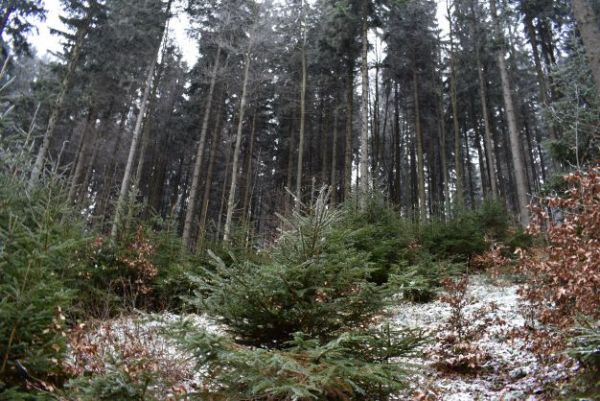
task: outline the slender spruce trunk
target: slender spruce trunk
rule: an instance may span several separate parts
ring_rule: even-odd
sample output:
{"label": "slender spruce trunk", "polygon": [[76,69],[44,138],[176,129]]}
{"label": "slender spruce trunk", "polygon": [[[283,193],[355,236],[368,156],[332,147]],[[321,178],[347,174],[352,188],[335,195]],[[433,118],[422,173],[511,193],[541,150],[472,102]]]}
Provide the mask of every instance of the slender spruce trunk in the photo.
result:
{"label": "slender spruce trunk", "polygon": [[354,61],[349,61],[347,67],[347,77],[346,100],[346,125],[344,157],[344,178],[343,182],[344,184],[343,199],[345,200],[349,199],[352,189],[352,173],[353,165],[352,167],[353,149],[353,106],[354,84]]}
{"label": "slender spruce trunk", "polygon": [[155,54],[150,64],[144,86],[144,90],[142,99],[131,141],[129,152],[125,169],[117,202],[111,229],[111,237],[113,241],[117,239],[118,230],[127,199],[133,171],[133,167],[135,155],[137,149],[144,118],[146,113],[146,108],[152,85],[156,63],[157,54]]}
{"label": "slender spruce trunk", "polygon": [[457,82],[456,57],[453,38],[454,34],[449,2],[447,0],[447,11],[449,19],[450,62],[450,66],[451,70],[450,75],[450,87],[452,114],[454,137],[454,160],[456,179],[456,186],[455,198],[458,208],[464,204],[464,199],[463,178],[461,137],[459,117],[457,95]]}
{"label": "slender spruce trunk", "polygon": [[582,38],[588,60],[597,92],[600,96],[600,28],[599,19],[592,6],[592,1],[588,0],[572,0],[573,13],[577,22],[577,26]]}
{"label": "slender spruce trunk", "polygon": [[368,57],[368,17],[367,13],[368,1],[364,0],[363,5],[362,40],[361,67],[362,92],[361,101],[361,127],[360,146],[359,167],[360,175],[359,204],[362,209],[366,209],[369,190],[368,146],[369,134],[368,130],[369,106],[368,98],[369,96]]}
{"label": "slender spruce trunk", "polygon": [[427,214],[426,203],[425,180],[424,158],[423,139],[421,126],[420,105],[419,95],[418,74],[415,66],[413,70],[413,96],[415,112],[414,111],[415,125],[415,130],[417,158],[418,182],[418,204],[420,221],[425,221]]}
{"label": "slender spruce trunk", "polygon": [[221,47],[218,46],[211,76],[211,79],[207,96],[201,129],[196,155],[192,176],[192,180],[188,202],[185,217],[182,236],[183,245],[189,249],[191,246],[191,233],[196,205],[196,200],[200,184],[200,175],[203,161],[204,151],[209,121],[211,113],[212,101],[218,72]]}
{"label": "slender spruce trunk", "polygon": [[522,226],[527,226],[529,223],[529,218],[527,190],[527,183],[525,167],[523,156],[521,152],[522,145],[517,124],[517,120],[516,113],[512,96],[511,84],[505,59],[505,54],[506,50],[503,37],[500,26],[496,8],[496,0],[490,0],[490,10],[494,21],[496,37],[498,41],[502,44],[497,51],[497,60],[500,71],[502,87],[506,116],[508,124],[510,144],[515,175],[519,220]]}
{"label": "slender spruce trunk", "polygon": [[144,86],[141,103],[133,133],[126,165],[116,205],[111,231],[111,238],[114,242],[117,237],[119,227],[129,193],[136,153],[140,139],[149,99],[152,89],[154,80],[158,57],[168,31],[167,26],[170,15],[172,0],[169,0],[165,14],[165,18],[162,23],[160,40],[152,56]]}
{"label": "slender spruce trunk", "polygon": [[300,105],[300,120],[299,137],[298,152],[296,174],[295,206],[298,207],[302,198],[302,180],[303,158],[304,152],[305,130],[306,99],[307,73],[307,67],[305,47],[305,43],[303,43],[301,53],[301,78]]}
{"label": "slender spruce trunk", "polygon": [[250,43],[245,58],[245,66],[242,93],[240,103],[239,118],[236,137],[236,141],[233,156],[233,161],[231,175],[231,182],[230,191],[228,197],[226,218],[224,227],[223,238],[223,242],[229,242],[231,233],[231,229],[235,204],[235,198],[237,186],[238,167],[240,152],[244,119],[244,115],[247,101],[247,89],[249,78],[249,70],[251,61],[251,57],[250,53],[251,49],[251,41]]}
{"label": "slender spruce trunk", "polygon": [[221,102],[219,108],[216,118],[212,135],[210,153],[204,190],[198,233],[197,249],[203,249],[206,236],[206,225],[209,205],[210,203],[210,193],[212,188],[213,172],[217,152],[220,144],[223,121],[223,113],[224,107],[223,102]]}
{"label": "slender spruce trunk", "polygon": [[253,183],[252,181],[253,173],[253,157],[255,141],[256,127],[256,119],[257,111],[255,111],[252,118],[252,124],[248,150],[246,156],[245,174],[244,185],[245,185],[242,200],[243,198],[243,206],[244,222],[248,224],[247,216],[250,216],[247,212],[249,209],[251,195]]}
{"label": "slender spruce trunk", "polygon": [[336,172],[337,174],[337,151],[338,129],[338,108],[336,105],[334,108],[333,137],[332,139],[331,154],[331,173],[330,184],[332,188],[331,198],[331,202],[334,206],[337,201],[337,194],[338,186]]}
{"label": "slender spruce trunk", "polygon": [[65,102],[67,93],[72,83],[74,73],[79,61],[81,50],[91,22],[92,15],[90,10],[84,22],[78,29],[75,38],[75,42],[71,52],[66,72],[61,83],[60,91],[51,110],[48,124],[46,129],[32,169],[29,184],[31,189],[37,182],[42,172],[49,146],[53,136],[61,113]]}
{"label": "slender spruce trunk", "polygon": [[69,204],[73,202],[75,198],[76,192],[79,187],[79,185],[86,161],[89,159],[88,154],[89,154],[90,146],[95,140],[96,134],[96,123],[97,113],[92,107],[89,112],[87,121],[81,137],[77,158],[71,179],[68,195]]}
{"label": "slender spruce trunk", "polygon": [[486,85],[484,72],[480,56],[480,52],[478,42],[475,46],[476,61],[479,81],[479,91],[483,117],[484,121],[484,136],[487,162],[491,194],[494,199],[498,197],[497,176],[495,169],[495,165],[496,165],[489,114],[487,102]]}

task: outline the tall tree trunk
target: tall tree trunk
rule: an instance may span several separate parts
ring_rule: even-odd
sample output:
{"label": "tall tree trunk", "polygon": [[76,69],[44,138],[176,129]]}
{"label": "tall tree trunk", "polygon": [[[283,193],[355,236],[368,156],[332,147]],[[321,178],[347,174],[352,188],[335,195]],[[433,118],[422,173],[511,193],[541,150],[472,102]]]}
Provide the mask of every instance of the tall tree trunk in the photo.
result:
{"label": "tall tree trunk", "polygon": [[475,122],[474,143],[475,143],[478,155],[478,165],[480,173],[481,185],[482,194],[486,195],[489,191],[488,192],[489,184],[488,170],[489,171],[488,161],[484,155],[484,151],[481,144],[481,135],[479,127]]}
{"label": "tall tree trunk", "polygon": [[74,73],[79,60],[82,46],[90,25],[92,16],[90,10],[85,21],[78,29],[76,34],[75,41],[69,60],[66,72],[61,83],[60,91],[51,110],[47,127],[45,132],[33,166],[30,178],[29,187],[32,188],[38,180],[42,171],[51,140],[54,134],[58,120],[63,108],[67,93],[71,85]]}
{"label": "tall tree trunk", "polygon": [[209,205],[210,203],[210,195],[212,187],[213,172],[216,156],[221,140],[221,133],[223,122],[223,111],[224,109],[223,100],[220,104],[213,130],[211,141],[211,146],[205,186],[204,191],[199,226],[198,239],[197,244],[199,249],[203,249],[206,236],[206,225]]}
{"label": "tall tree trunk", "polygon": [[320,164],[321,182],[321,186],[332,185],[329,182],[330,175],[329,171],[330,163],[328,158],[330,154],[329,143],[329,134],[331,130],[331,115],[324,110],[324,103],[322,93],[320,95],[319,128],[318,132],[319,140],[319,146],[321,150],[321,166]]}
{"label": "tall tree trunk", "polygon": [[170,15],[172,0],[168,0],[167,6],[164,19],[162,23],[160,40],[155,51],[152,56],[144,86],[143,94],[139,111],[133,133],[126,165],[114,214],[111,231],[111,237],[114,242],[116,240],[122,212],[123,213],[129,192],[136,152],[140,138],[149,98],[152,89],[157,61],[162,45],[166,38],[168,32],[167,26]]}
{"label": "tall tree trunk", "polygon": [[79,193],[72,199],[77,203],[82,202],[86,193],[88,187],[90,186],[96,160],[98,153],[99,147],[98,145],[101,140],[97,134],[95,134],[93,140],[91,147],[92,152],[87,163],[87,167]]}
{"label": "tall tree trunk", "polygon": [[229,173],[232,155],[233,151],[228,139],[227,147],[225,168],[220,202],[219,205],[219,210],[217,220],[217,224],[215,240],[217,240],[221,237],[222,225],[222,220],[226,203],[227,187],[229,183],[229,178],[233,175]]}
{"label": "tall tree trunk", "polygon": [[534,144],[531,133],[530,126],[527,120],[523,119],[524,123],[523,123],[525,134],[526,141],[527,145],[527,153],[528,159],[525,160],[530,163],[528,163],[530,170],[530,175],[528,181],[528,189],[531,191],[538,190],[539,176],[536,170],[536,164],[535,157],[533,153]]}
{"label": "tall tree trunk", "polygon": [[368,0],[363,0],[362,44],[361,65],[362,92],[361,122],[360,152],[359,163],[360,177],[359,204],[362,209],[366,209],[369,189],[368,149],[368,118],[369,108],[368,97],[369,93],[368,62],[368,18],[367,14]]}
{"label": "tall tree trunk", "polygon": [[[104,193],[95,210],[95,215],[100,218],[103,226],[109,217],[107,212],[115,183],[119,164],[117,160],[117,151],[119,148],[123,135],[117,135],[117,137],[110,152],[110,160],[106,165],[104,171],[104,179],[101,187]],[[132,107],[133,101],[132,104],[120,114],[121,116],[116,132],[121,133],[124,131],[128,117]],[[87,187],[87,179],[83,182],[82,187]],[[92,164],[91,162],[88,166],[89,169]],[[108,172],[112,169],[111,173]]]}
{"label": "tall tree trunk", "polygon": [[287,164],[286,185],[284,193],[285,203],[285,211],[288,216],[292,208],[293,198],[290,194],[292,190],[293,176],[294,149],[295,143],[295,137],[292,123],[289,126],[288,155]]}
{"label": "tall tree trunk", "polygon": [[[540,99],[544,107],[548,109],[550,102],[548,95],[548,85],[546,76],[543,70],[537,44],[537,37],[531,16],[527,14],[524,18],[529,42],[532,48],[532,51],[540,95]],[[558,139],[555,126],[552,122],[546,121],[548,119],[544,119],[546,124],[550,139],[554,140]]]}
{"label": "tall tree trunk", "polygon": [[201,129],[196,155],[192,176],[192,180],[188,202],[185,217],[182,236],[182,243],[190,250],[191,244],[191,232],[196,204],[196,200],[200,183],[200,174],[202,166],[207,132],[211,111],[212,102],[219,64],[221,48],[219,45],[213,67],[209,89],[207,96]]}
{"label": "tall tree trunk", "polygon": [[442,208],[441,213],[445,219],[448,209],[449,195],[449,174],[447,162],[446,147],[446,129],[443,99],[443,91],[441,79],[438,79],[438,100],[437,104],[438,112],[438,126],[440,139],[440,161],[442,173],[443,185],[443,199]]}
{"label": "tall tree trunk", "polygon": [[302,173],[303,163],[305,128],[306,92],[307,78],[307,70],[306,59],[305,44],[304,42],[301,53],[301,81],[300,104],[300,120],[299,139],[297,163],[296,176],[296,186],[295,197],[296,195],[295,204],[298,208],[302,198]]}
{"label": "tall tree trunk", "polygon": [[132,176],[134,160],[146,111],[147,104],[151,89],[154,76],[154,72],[156,65],[156,61],[158,54],[155,54],[148,69],[148,72],[144,86],[144,90],[142,99],[131,141],[128,157],[123,177],[114,215],[111,231],[111,238],[116,241],[122,213],[125,206],[129,191],[129,188]]}
{"label": "tall tree trunk", "polygon": [[394,198],[398,205],[402,206],[402,133],[400,125],[399,95],[398,83],[394,83],[394,122],[393,126],[395,143],[394,148],[394,165],[393,167],[395,172],[394,177],[395,198]]}
{"label": "tall tree trunk", "polygon": [[371,156],[372,162],[372,173],[374,177],[378,177],[380,173],[380,166],[382,159],[383,161],[382,152],[380,127],[379,98],[379,63],[375,67],[374,99],[372,113],[372,146]]}
{"label": "tall tree trunk", "polygon": [[230,238],[233,215],[235,204],[235,199],[237,184],[238,167],[243,127],[245,109],[247,98],[247,86],[249,78],[249,71],[251,59],[250,54],[250,47],[246,54],[242,93],[240,103],[239,118],[236,137],[236,141],[233,156],[233,161],[231,175],[231,183],[229,195],[228,197],[226,218],[224,227],[223,240],[224,242],[228,242]]}
{"label": "tall tree trunk", "polygon": [[600,96],[600,26],[598,17],[595,13],[590,0],[572,0],[573,13],[577,22],[577,26],[582,38],[593,77],[596,87],[597,92]]}
{"label": "tall tree trunk", "polygon": [[418,74],[415,66],[413,70],[413,93],[415,113],[415,132],[417,152],[418,185],[419,205],[418,204],[420,221],[425,221],[427,214],[426,203],[425,180],[424,158],[423,139],[421,124],[418,79]]}
{"label": "tall tree trunk", "polygon": [[502,146],[504,150],[504,163],[506,167],[506,176],[505,195],[507,199],[511,209],[518,209],[518,202],[516,198],[515,189],[515,185],[514,170],[512,166],[512,158],[510,150],[510,145],[509,136],[507,131],[505,119],[503,118],[499,125],[501,132],[501,139],[503,143]]}
{"label": "tall tree trunk", "polygon": [[[141,135],[141,144],[136,171],[134,178],[134,186],[138,187],[141,192],[141,186],[140,184],[146,162],[146,156],[148,151],[148,147],[150,143],[150,136],[152,129],[154,119],[150,118],[144,126]],[[158,66],[155,79],[155,83],[153,86],[148,107],[148,112],[151,117],[155,113],[157,101],[157,96],[158,87],[162,79],[165,66],[165,61],[167,46],[163,46],[163,52],[161,58],[161,62]]]}
{"label": "tall tree trunk", "polygon": [[455,192],[456,204],[460,207],[464,202],[463,176],[461,148],[462,149],[457,96],[457,82],[456,59],[453,36],[453,22],[451,17],[450,4],[447,0],[447,12],[449,20],[450,59],[450,66],[451,70],[450,75],[450,89],[454,138],[454,160],[456,179],[456,194]]}
{"label": "tall tree trunk", "polygon": [[491,127],[487,102],[486,85],[484,71],[481,62],[479,46],[480,45],[476,44],[476,52],[475,50],[479,82],[479,91],[483,117],[484,121],[484,134],[486,154],[491,194],[494,199],[498,197],[497,176],[495,168],[496,164],[493,144]]}
{"label": "tall tree trunk", "polygon": [[468,187],[468,193],[469,205],[472,209],[476,206],[475,199],[475,190],[473,168],[473,164],[471,161],[471,157],[469,143],[469,138],[468,134],[463,136],[464,140],[464,162],[466,165],[466,176]]}
{"label": "tall tree trunk", "polygon": [[334,108],[333,136],[331,150],[331,175],[330,182],[332,189],[331,199],[331,203],[335,205],[337,201],[337,194],[338,186],[336,173],[337,171],[337,154],[338,120],[338,108],[337,104]]}
{"label": "tall tree trunk", "polygon": [[354,61],[348,61],[347,70],[346,106],[346,129],[345,138],[344,171],[344,200],[347,200],[351,194],[352,178],[353,139],[353,106],[354,84]]}
{"label": "tall tree trunk", "polygon": [[418,220],[419,194],[419,187],[418,182],[419,178],[417,162],[416,147],[416,141],[411,141],[410,146],[410,189],[411,187],[410,205],[412,217],[413,219]]}
{"label": "tall tree trunk", "polygon": [[[89,111],[88,118],[84,130],[83,130],[77,158],[71,179],[68,196],[69,203],[73,202],[78,187],[81,180],[81,177],[86,160],[88,160],[88,156],[90,145],[95,141],[96,131],[96,121],[98,114],[92,106]],[[93,137],[89,138],[90,134]]]}
{"label": "tall tree trunk", "polygon": [[251,136],[250,134],[249,147],[246,156],[245,176],[244,185],[245,185],[242,199],[243,199],[243,216],[245,223],[249,222],[246,220],[247,212],[249,208],[253,184],[252,180],[253,172],[253,157],[255,140],[256,126],[256,117],[257,111],[255,111],[252,119]]}
{"label": "tall tree trunk", "polygon": [[529,223],[529,215],[528,206],[526,173],[523,158],[521,151],[522,146],[517,125],[517,119],[511,91],[511,85],[506,64],[504,39],[502,34],[496,9],[496,0],[490,0],[490,9],[495,27],[496,37],[501,45],[497,52],[497,59],[501,77],[502,89],[505,107],[506,117],[508,124],[511,150],[516,182],[516,188],[519,212],[519,220],[522,226],[527,226]]}

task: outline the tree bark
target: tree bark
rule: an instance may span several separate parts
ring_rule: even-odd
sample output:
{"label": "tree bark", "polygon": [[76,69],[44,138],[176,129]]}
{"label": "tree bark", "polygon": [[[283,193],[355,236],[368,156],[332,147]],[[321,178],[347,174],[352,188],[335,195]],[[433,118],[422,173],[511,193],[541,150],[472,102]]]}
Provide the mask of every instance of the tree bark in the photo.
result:
{"label": "tree bark", "polygon": [[457,79],[455,54],[453,38],[453,24],[451,16],[450,7],[449,3],[447,1],[447,10],[449,21],[450,58],[450,66],[451,70],[450,77],[450,83],[451,101],[454,137],[454,160],[456,179],[456,191],[455,189],[456,204],[460,207],[464,202],[463,177],[461,146],[461,136],[459,118],[457,96],[457,87],[456,83]]}
{"label": "tree bark", "polygon": [[427,214],[426,203],[425,180],[424,160],[423,139],[421,125],[419,93],[418,82],[418,74],[415,67],[413,70],[413,91],[415,114],[414,116],[415,120],[415,130],[417,158],[418,182],[418,204],[420,221],[425,221]]}
{"label": "tree bark", "polygon": [[147,104],[151,89],[155,71],[157,54],[155,54],[148,69],[148,72],[144,86],[144,90],[140,108],[133,133],[126,165],[117,202],[111,230],[111,237],[113,241],[117,239],[118,230],[121,218],[128,194],[132,175],[135,156],[146,111]]}
{"label": "tree bark", "polygon": [[219,107],[211,140],[211,146],[205,186],[204,191],[199,225],[197,247],[199,249],[203,249],[206,236],[206,224],[210,199],[210,195],[213,177],[213,171],[217,152],[221,139],[221,135],[224,105],[221,103]]}
{"label": "tree bark", "polygon": [[331,150],[331,180],[330,184],[332,189],[331,198],[331,203],[335,205],[337,201],[337,194],[338,186],[336,173],[337,171],[337,148],[338,126],[338,109],[337,104],[334,108],[333,136]]}
{"label": "tree bark", "polygon": [[226,202],[227,186],[228,185],[230,176],[229,172],[233,150],[232,149],[231,144],[228,138],[227,143],[227,147],[225,167],[220,203],[219,204],[219,210],[217,220],[217,226],[215,240],[221,237],[222,224],[222,220]]}
{"label": "tree bark", "polygon": [[372,175],[378,178],[380,173],[380,164],[383,159],[382,154],[382,149],[380,127],[379,96],[379,63],[375,67],[374,98],[372,112],[372,144],[371,155]]}
{"label": "tree bark", "polygon": [[302,176],[303,160],[304,148],[305,132],[306,96],[307,74],[305,44],[304,42],[301,52],[301,78],[300,105],[300,118],[299,139],[297,163],[296,176],[295,206],[298,208],[302,198]]}
{"label": "tree bark", "polygon": [[347,67],[348,68],[347,75],[346,102],[346,129],[345,138],[344,171],[344,200],[348,200],[352,189],[352,176],[353,136],[353,105],[354,83],[354,62],[349,60]]}
{"label": "tree bark", "polygon": [[518,205],[519,220],[522,226],[527,226],[529,223],[529,217],[527,191],[527,186],[525,166],[521,149],[522,146],[519,133],[516,114],[512,96],[511,85],[505,59],[505,53],[506,51],[503,36],[501,32],[498,17],[496,10],[496,0],[490,0],[490,9],[495,26],[496,38],[501,45],[497,51],[497,60],[500,71],[503,95],[505,107],[506,117],[508,124],[510,144],[512,156],[513,166],[515,174]]}
{"label": "tree bark", "polygon": [[393,130],[394,132],[393,137],[395,142],[394,147],[393,160],[394,176],[394,198],[398,205],[402,206],[402,133],[400,125],[399,98],[399,94],[398,83],[394,83],[394,117]]}
{"label": "tree bark", "polygon": [[[531,17],[527,14],[524,19],[526,27],[528,39],[532,48],[532,51],[540,95],[540,99],[544,107],[547,108],[550,106],[550,102],[548,92],[548,85],[546,76],[543,70],[537,44],[537,37]],[[546,123],[549,136],[551,140],[557,140],[558,138],[554,124],[552,122],[544,121]]]}
{"label": "tree bark", "polygon": [[442,214],[445,219],[448,210],[449,194],[449,173],[447,164],[446,147],[446,130],[444,109],[443,102],[443,91],[441,79],[438,79],[438,100],[437,104],[438,110],[438,125],[440,136],[440,160],[442,172],[443,186],[443,193]]}
{"label": "tree bark", "polygon": [[219,45],[213,67],[209,89],[207,96],[203,119],[201,129],[192,176],[192,180],[188,202],[185,217],[182,238],[183,245],[190,249],[191,245],[191,232],[196,204],[196,200],[199,188],[200,180],[200,174],[202,166],[206,139],[211,110],[212,102],[219,64],[221,49]]}
{"label": "tree bark", "polygon": [[[92,108],[90,108],[87,121],[81,137],[81,142],[79,146],[78,154],[77,158],[71,179],[68,196],[69,203],[72,203],[75,197],[76,191],[79,185],[85,162],[88,159],[89,147],[95,139],[96,134],[96,130],[95,126],[96,124],[97,112]],[[89,138],[91,132],[92,138]]]}
{"label": "tree bark", "polygon": [[243,197],[243,206],[244,222],[248,222],[246,217],[250,215],[248,213],[251,197],[253,183],[252,182],[254,143],[255,145],[256,123],[256,117],[257,111],[255,111],[252,119],[251,136],[250,134],[249,147],[246,156],[246,160],[244,185],[245,185]]}
{"label": "tree bark", "polygon": [[288,152],[286,181],[284,193],[285,205],[285,212],[288,216],[292,208],[293,198],[290,194],[292,190],[293,178],[293,173],[294,151],[295,141],[294,128],[292,124],[290,124],[289,127]]}
{"label": "tree bark", "polygon": [[495,168],[496,163],[492,138],[492,134],[487,103],[486,86],[485,78],[482,64],[481,63],[479,47],[477,42],[475,51],[479,82],[479,91],[483,117],[484,121],[484,134],[487,163],[492,198],[496,199],[498,197],[497,176]]}
{"label": "tree bark", "polygon": [[596,87],[597,92],[600,96],[600,27],[598,19],[589,0],[572,0],[573,13],[577,22],[577,26],[582,38],[586,51],[587,56],[592,74]]}
{"label": "tree bark", "polygon": [[319,106],[318,140],[317,149],[320,149],[320,164],[319,168],[320,176],[320,182],[321,186],[325,186],[329,185],[329,181],[330,175],[329,170],[330,163],[328,158],[330,154],[329,143],[329,134],[331,130],[331,126],[332,122],[330,113],[327,112],[323,97],[322,91],[319,95]]}
{"label": "tree bark", "polygon": [[369,112],[368,95],[369,80],[368,73],[368,18],[367,13],[368,1],[364,0],[363,11],[362,34],[361,74],[362,83],[361,114],[361,127],[359,164],[360,176],[359,204],[362,210],[366,208],[369,189],[368,149],[368,116]]}
{"label": "tree bark", "polygon": [[87,16],[85,22],[78,28],[74,46],[72,50],[66,72],[61,83],[61,88],[57,98],[51,111],[47,127],[43,137],[42,142],[37,154],[32,170],[29,183],[30,189],[37,183],[43,168],[50,143],[57,125],[59,116],[62,111],[68,90],[71,84],[75,70],[79,60],[82,46],[91,22],[91,10]]}
{"label": "tree bark", "polygon": [[233,156],[233,161],[231,175],[231,184],[228,198],[226,219],[225,221],[223,237],[223,241],[227,243],[230,239],[232,221],[235,204],[235,197],[237,185],[238,166],[242,135],[245,109],[247,98],[247,86],[249,78],[249,71],[251,60],[249,47],[246,54],[242,93],[240,103],[239,119],[238,123],[235,146]]}

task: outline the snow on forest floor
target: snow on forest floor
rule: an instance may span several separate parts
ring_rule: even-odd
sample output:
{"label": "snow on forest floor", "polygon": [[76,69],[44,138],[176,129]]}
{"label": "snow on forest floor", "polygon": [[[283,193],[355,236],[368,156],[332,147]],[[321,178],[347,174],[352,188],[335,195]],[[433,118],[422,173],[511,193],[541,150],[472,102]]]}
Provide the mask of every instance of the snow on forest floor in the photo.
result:
{"label": "snow on forest floor", "polygon": [[[565,380],[568,376],[568,369],[561,365],[546,367],[541,366],[535,356],[524,348],[523,340],[510,335],[514,330],[524,328],[527,305],[519,298],[517,285],[497,279],[492,280],[483,276],[471,276],[466,294],[473,301],[465,309],[466,318],[478,319],[478,311],[491,305],[496,305],[486,316],[494,322],[487,326],[482,337],[475,342],[476,346],[490,357],[474,374],[461,374],[438,371],[433,366],[433,358],[427,354],[436,344],[425,346],[425,358],[415,361],[423,366],[423,371],[414,377],[413,388],[421,394],[423,400],[450,401],[494,401],[539,400],[544,384]],[[399,328],[420,328],[433,336],[443,329],[451,313],[450,305],[439,300],[423,304],[403,304],[393,309],[393,324]],[[478,321],[472,321],[476,326]]]}
{"label": "snow on forest floor", "polygon": [[[545,368],[540,365],[533,354],[523,349],[523,340],[510,335],[511,330],[522,328],[525,323],[523,305],[517,293],[518,286],[498,279],[492,280],[483,276],[471,276],[466,294],[474,301],[465,308],[466,317],[475,316],[478,310],[493,303],[495,307],[490,313],[494,322],[488,325],[483,335],[476,343],[479,349],[490,357],[474,374],[460,374],[440,371],[433,367],[434,360],[430,352],[435,342],[424,346],[424,357],[409,361],[420,366],[411,379],[412,386],[408,394],[399,396],[398,400],[447,401],[532,401],[542,399],[537,394],[541,392],[544,384],[564,380],[569,374],[569,370],[561,365]],[[141,350],[163,365],[159,370],[175,377],[187,392],[200,385],[200,378],[190,357],[178,349],[174,340],[165,336],[163,329],[183,317],[167,313],[159,315],[136,315],[101,323],[91,330],[85,330],[85,334],[77,341],[85,347],[90,346],[94,349],[102,349],[102,354],[127,353],[129,348]],[[425,304],[401,303],[391,309],[391,325],[396,328],[419,328],[432,338],[443,329],[451,313],[450,305],[439,300]],[[188,315],[184,317],[197,327],[213,332],[220,332],[219,328],[206,318],[196,315]],[[94,361],[88,360],[72,361],[74,368],[89,370]],[[420,398],[414,394],[421,394]]]}

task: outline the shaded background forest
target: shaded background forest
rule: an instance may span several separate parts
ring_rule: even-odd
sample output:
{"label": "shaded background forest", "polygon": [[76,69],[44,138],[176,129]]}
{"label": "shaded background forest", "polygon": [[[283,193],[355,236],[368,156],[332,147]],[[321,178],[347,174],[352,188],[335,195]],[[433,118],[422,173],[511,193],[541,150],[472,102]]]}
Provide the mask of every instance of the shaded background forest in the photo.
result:
{"label": "shaded background forest", "polygon": [[[62,20],[68,29],[58,34],[65,50],[50,61],[31,56],[28,34],[46,14],[42,0],[3,1],[0,12],[4,73],[2,137],[17,138],[22,148],[38,156],[31,169],[31,182],[45,171],[59,171],[68,182],[69,200],[85,214],[89,223],[116,236],[120,227],[135,219],[156,216],[173,223],[189,247],[232,236],[263,243],[270,241],[278,222],[274,212],[289,213],[296,201],[309,202],[322,185],[333,186],[332,204],[378,192],[404,216],[416,219],[446,218],[455,207],[477,208],[486,197],[502,199],[517,221],[527,225],[527,205],[537,194],[554,189],[554,175],[586,164],[598,157],[598,97],[577,26],[570,2],[537,0],[449,0],[445,3],[423,0],[214,1],[62,1]],[[186,65],[169,29],[172,13],[187,13],[192,22],[190,33],[199,47],[200,57],[195,65]],[[438,7],[445,7],[449,18],[441,30],[437,21]],[[591,28],[599,26],[592,9]]]}

